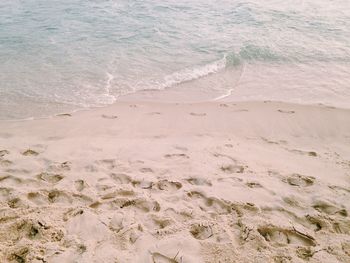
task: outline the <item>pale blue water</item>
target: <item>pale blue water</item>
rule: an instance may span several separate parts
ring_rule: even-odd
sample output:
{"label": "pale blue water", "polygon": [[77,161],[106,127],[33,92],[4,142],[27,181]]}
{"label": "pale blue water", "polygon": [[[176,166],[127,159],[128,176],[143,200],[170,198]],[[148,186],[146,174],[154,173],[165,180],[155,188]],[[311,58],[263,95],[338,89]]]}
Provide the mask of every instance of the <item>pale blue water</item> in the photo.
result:
{"label": "pale blue water", "polygon": [[223,0],[139,0],[0,0],[0,119],[39,117],[86,107],[107,105],[115,102],[121,95],[145,89],[170,89],[190,82],[192,88],[205,89],[212,99],[230,94],[238,99],[272,99],[310,103],[323,103],[350,108],[350,0],[321,1],[317,0],[264,0],[229,1]]}

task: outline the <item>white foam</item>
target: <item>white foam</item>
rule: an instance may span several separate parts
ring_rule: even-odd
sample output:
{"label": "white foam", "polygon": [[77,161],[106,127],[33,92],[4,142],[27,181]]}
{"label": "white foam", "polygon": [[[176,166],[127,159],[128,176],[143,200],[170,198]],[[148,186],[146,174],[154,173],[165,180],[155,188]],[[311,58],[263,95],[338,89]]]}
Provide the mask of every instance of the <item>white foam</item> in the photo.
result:
{"label": "white foam", "polygon": [[111,93],[112,82],[114,79],[115,78],[114,75],[113,75],[108,72],[106,72],[107,78],[105,88],[105,93],[103,94],[98,95],[96,99],[97,102],[103,104],[112,104],[116,101],[116,97],[113,95]]}
{"label": "white foam", "polygon": [[198,79],[205,76],[216,73],[222,70],[226,67],[226,55],[225,57],[219,60],[209,64],[204,65],[204,66],[192,68],[187,68],[164,77],[164,81],[165,82],[160,85],[160,89],[163,89],[175,86],[176,85],[186,82]]}

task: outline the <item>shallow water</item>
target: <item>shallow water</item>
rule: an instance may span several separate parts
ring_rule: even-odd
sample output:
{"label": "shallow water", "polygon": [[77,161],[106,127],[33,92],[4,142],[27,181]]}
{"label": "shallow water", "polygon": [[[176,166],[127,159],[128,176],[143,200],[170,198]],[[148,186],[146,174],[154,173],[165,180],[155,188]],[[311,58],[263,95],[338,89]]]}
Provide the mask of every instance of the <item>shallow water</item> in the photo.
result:
{"label": "shallow water", "polygon": [[[313,0],[298,1],[256,0],[237,1],[215,0],[165,0],[51,0],[1,0],[0,5],[0,119],[40,117],[71,110],[114,103],[122,95],[145,89],[169,89],[183,86],[184,93],[187,87],[207,94],[206,99],[216,99],[229,95],[238,100],[270,99],[303,103],[322,103],[343,107],[350,107],[350,2],[346,0],[323,1]],[[191,91],[192,101],[197,100]]]}

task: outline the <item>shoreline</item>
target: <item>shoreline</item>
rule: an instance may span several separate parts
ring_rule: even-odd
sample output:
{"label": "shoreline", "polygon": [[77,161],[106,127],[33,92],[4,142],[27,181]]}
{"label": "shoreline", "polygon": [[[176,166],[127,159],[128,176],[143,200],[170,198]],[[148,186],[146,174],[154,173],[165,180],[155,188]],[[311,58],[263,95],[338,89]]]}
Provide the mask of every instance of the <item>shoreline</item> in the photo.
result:
{"label": "shoreline", "polygon": [[[3,116],[32,116],[21,120],[43,118],[37,116],[48,115],[44,118],[49,118],[55,115],[60,114],[111,106],[122,101],[141,102],[174,103],[202,103],[215,101],[228,102],[271,101],[305,105],[315,105],[319,104],[328,105],[332,107],[350,109],[346,77],[350,73],[347,65],[333,65],[330,70],[326,64],[320,68],[309,65],[305,68],[301,65],[286,65],[259,63],[245,63],[237,68],[226,68],[221,71],[203,76],[189,81],[185,81],[163,89],[149,89],[137,90],[127,94],[114,94],[112,84],[107,80],[106,92],[98,95],[104,97],[114,97],[107,103],[96,99],[87,103],[71,105],[58,102],[46,102],[38,100],[38,105],[32,104],[36,101],[30,101],[27,105],[25,101],[14,103],[8,109],[5,102],[0,108],[3,112]],[[100,106],[83,108],[88,105],[94,104]],[[83,96],[88,95],[82,92]],[[7,120],[14,120],[13,117]],[[323,71],[327,69],[332,71]],[[333,82],[338,79],[338,82]]]}
{"label": "shoreline", "polygon": [[8,262],[23,260],[27,262],[140,262],[272,262],[348,262],[350,258],[350,203],[350,110],[323,106],[300,105],[280,102],[234,102],[170,103],[123,101],[107,107],[31,121],[0,121],[0,205],[0,258]]}
{"label": "shoreline", "polygon": [[[0,123],[15,122],[23,122],[41,120],[51,119],[57,117],[68,115],[72,116],[83,112],[95,111],[103,109],[107,110],[114,107],[119,104],[131,103],[142,104],[166,104],[170,105],[174,104],[185,105],[217,104],[246,104],[252,103],[263,104],[270,103],[290,105],[312,107],[321,107],[333,109],[346,110],[350,110],[350,106],[348,107],[344,107],[336,106],[328,104],[320,103],[302,103],[290,102],[275,100],[236,100],[232,99],[233,95],[232,94],[226,95],[221,96],[212,100],[194,101],[188,101],[182,102],[175,100],[176,101],[167,100],[163,98],[153,98],[153,92],[163,92],[163,90],[150,91],[149,89],[144,91],[139,91],[119,97],[114,103],[106,105],[93,107],[81,108],[70,111],[63,111],[59,113],[47,116],[41,117],[30,117],[23,119],[0,119]],[[164,97],[170,97],[167,93]]]}

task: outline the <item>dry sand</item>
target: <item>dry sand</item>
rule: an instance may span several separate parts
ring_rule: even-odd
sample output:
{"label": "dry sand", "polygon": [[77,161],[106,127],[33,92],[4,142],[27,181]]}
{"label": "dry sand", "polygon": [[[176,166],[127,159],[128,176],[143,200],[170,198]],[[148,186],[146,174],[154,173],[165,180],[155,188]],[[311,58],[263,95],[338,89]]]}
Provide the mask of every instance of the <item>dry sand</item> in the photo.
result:
{"label": "dry sand", "polygon": [[0,262],[178,262],[350,262],[350,110],[332,108],[324,106],[306,106],[268,102],[175,104],[121,102],[110,107],[34,121],[0,122]]}

